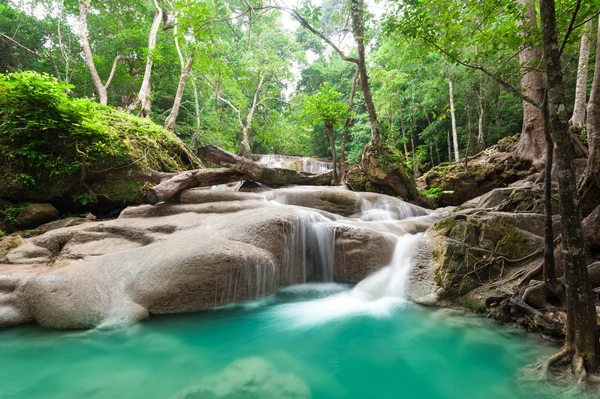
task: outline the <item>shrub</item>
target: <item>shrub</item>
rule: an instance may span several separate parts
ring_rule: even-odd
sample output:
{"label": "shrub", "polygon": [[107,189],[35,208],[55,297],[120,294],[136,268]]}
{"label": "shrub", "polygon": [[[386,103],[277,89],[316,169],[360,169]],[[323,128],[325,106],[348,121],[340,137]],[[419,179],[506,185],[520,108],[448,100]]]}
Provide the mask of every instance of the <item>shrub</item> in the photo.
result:
{"label": "shrub", "polygon": [[[4,158],[0,165],[0,197],[5,193],[21,201],[71,196],[78,198],[85,192],[79,181],[82,173],[82,162],[85,158],[86,180],[87,184],[104,184],[111,173],[119,171],[123,177],[128,168],[181,170],[183,165],[191,160],[198,161],[184,147],[177,137],[148,120],[139,118],[96,103],[88,99],[71,99],[68,94],[72,86],[48,75],[29,71],[0,75],[0,149]],[[109,189],[114,200],[129,201],[137,195],[141,184],[128,182],[119,193]]]}

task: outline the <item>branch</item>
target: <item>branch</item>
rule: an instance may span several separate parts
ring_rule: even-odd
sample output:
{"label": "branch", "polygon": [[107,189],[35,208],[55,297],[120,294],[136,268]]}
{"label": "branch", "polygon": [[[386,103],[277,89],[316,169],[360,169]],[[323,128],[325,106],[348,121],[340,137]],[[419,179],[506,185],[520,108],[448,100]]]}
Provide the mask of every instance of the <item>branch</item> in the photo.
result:
{"label": "branch", "polygon": [[241,117],[241,113],[239,109],[234,106],[231,102],[221,96],[222,95],[217,94],[217,98],[222,101],[229,105],[237,114],[238,118],[238,120],[242,129],[244,128],[243,122]]}
{"label": "branch", "polygon": [[252,105],[248,113],[246,120],[246,128],[250,127],[254,112],[256,108],[257,104],[258,97],[263,83],[266,76],[266,74],[261,76],[258,84],[254,94]]}
{"label": "branch", "polygon": [[61,79],[60,72],[60,71],[56,63],[50,58],[44,56],[35,51],[30,49],[12,38],[3,33],[0,32],[0,36],[4,37],[7,40],[19,47],[25,50],[31,54],[48,62],[53,66],[55,71],[55,75],[59,80]]}
{"label": "branch", "polygon": [[581,0],[577,0],[568,28],[565,34],[565,36],[561,45],[559,53],[562,54],[564,50],[567,43],[567,41],[569,37],[572,32],[577,15],[581,5]]}
{"label": "branch", "polygon": [[120,60],[127,60],[128,58],[124,56],[120,55],[118,55],[114,60],[110,74],[104,86],[107,90],[114,77],[116,71],[117,65]]}
{"label": "branch", "polygon": [[342,50],[338,47],[328,38],[323,34],[310,25],[308,21],[295,9],[292,9],[281,6],[269,6],[262,9],[277,9],[285,12],[292,16],[295,19],[304,27],[327,43],[335,51],[339,54],[342,59],[346,61],[351,62],[358,64],[358,59],[353,57],[346,56]]}

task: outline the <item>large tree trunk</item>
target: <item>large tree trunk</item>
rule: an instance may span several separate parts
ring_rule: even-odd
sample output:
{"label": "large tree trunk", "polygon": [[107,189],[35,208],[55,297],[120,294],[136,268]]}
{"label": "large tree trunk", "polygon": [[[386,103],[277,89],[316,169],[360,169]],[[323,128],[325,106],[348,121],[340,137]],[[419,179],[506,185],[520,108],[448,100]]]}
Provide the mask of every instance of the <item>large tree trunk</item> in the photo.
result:
{"label": "large tree trunk", "polygon": [[[573,113],[571,119],[569,120],[569,124],[580,128],[584,126],[585,121],[587,89],[588,70],[591,42],[591,34],[593,30],[593,22],[591,19],[585,26],[585,32],[581,39],[577,76],[575,100]],[[588,134],[588,141],[589,139],[589,132]]]}
{"label": "large tree trunk", "polygon": [[273,168],[268,168],[258,164],[245,157],[236,155],[216,146],[212,145],[211,146],[203,147],[198,150],[199,156],[204,160],[222,165],[237,171],[245,175],[247,180],[251,180],[268,185],[302,184],[317,185],[330,185],[333,173],[329,172],[321,174],[314,174],[303,172],[298,172],[289,169]]}
{"label": "large tree trunk", "polygon": [[560,301],[566,308],[566,294],[563,285],[558,282],[556,274],[554,251],[554,236],[553,223],[552,200],[552,171],[554,147],[554,143],[551,133],[550,119],[547,95],[546,95],[543,112],[544,122],[544,130],[547,148],[546,149],[546,156],[544,190],[544,207],[545,211],[544,216],[544,263],[543,270],[544,280],[547,287]]}
{"label": "large tree trunk", "polygon": [[456,163],[460,162],[460,157],[458,145],[458,140],[456,122],[454,103],[453,86],[452,79],[449,75],[448,79],[449,93],[450,111],[451,115],[452,133],[453,142],[454,146],[454,158]]}
{"label": "large tree trunk", "polygon": [[140,108],[140,117],[149,118],[151,114],[152,97],[151,94],[151,77],[153,65],[153,59],[156,46],[157,36],[159,28],[163,20],[163,11],[159,4],[155,1],[156,11],[149,35],[148,40],[148,53],[146,61],[145,71],[140,89],[136,99],[130,106],[128,110],[130,113]]}
{"label": "large tree trunk", "polygon": [[336,185],[339,183],[338,176],[338,169],[339,165],[338,164],[335,146],[335,141],[334,128],[332,124],[326,123],[325,125],[325,129],[328,135],[331,149],[331,153],[333,162],[333,180],[332,184]]}
{"label": "large tree trunk", "polygon": [[[532,162],[536,169],[541,170],[545,162],[545,151],[546,147],[543,128],[543,119],[542,110],[535,106],[523,100],[523,125],[520,139],[516,149],[515,154],[518,158]],[[541,48],[524,47],[519,53],[519,60],[522,66],[522,73],[521,86],[524,94],[541,104],[543,102],[544,88],[545,87],[543,73],[531,68],[537,68],[541,60]],[[537,28],[535,4],[533,0],[516,0],[519,4],[525,7],[526,11],[524,20],[519,23],[521,27],[521,36],[527,36]]]}
{"label": "large tree trunk", "polygon": [[586,216],[595,208],[600,204],[600,43],[600,20],[599,18],[598,26],[594,76],[589,100],[587,108],[587,123],[586,128],[589,139],[589,152],[585,174],[581,181],[579,188],[579,199],[582,210],[582,216]]}
{"label": "large tree trunk", "polygon": [[177,173],[169,173],[154,171],[152,170],[145,174],[141,173],[130,173],[129,179],[158,183],[147,192],[146,197],[151,204],[170,201],[175,198],[182,191],[188,188],[197,187],[204,187],[240,181],[247,177],[242,173],[228,168],[209,168],[193,170]]}
{"label": "large tree trunk", "polygon": [[567,317],[567,330],[564,351],[572,362],[574,370],[578,375],[584,375],[588,371],[594,370],[597,365],[597,352],[598,336],[595,305],[586,264],[579,205],[576,199],[576,186],[575,169],[573,163],[573,150],[569,133],[568,116],[566,111],[561,60],[556,27],[555,0],[540,0],[540,8],[544,54],[551,134],[556,146],[556,165],[559,188],[559,209],[563,231],[563,253],[566,287]]}
{"label": "large tree trunk", "polygon": [[368,113],[371,131],[371,139],[372,143],[379,147],[382,143],[380,132],[380,128],[373,100],[367,73],[365,58],[365,52],[364,39],[365,35],[364,20],[364,12],[365,6],[363,0],[350,0],[350,11],[352,22],[352,32],[358,48],[358,58],[357,66],[359,71],[361,87],[363,92],[365,103]]}

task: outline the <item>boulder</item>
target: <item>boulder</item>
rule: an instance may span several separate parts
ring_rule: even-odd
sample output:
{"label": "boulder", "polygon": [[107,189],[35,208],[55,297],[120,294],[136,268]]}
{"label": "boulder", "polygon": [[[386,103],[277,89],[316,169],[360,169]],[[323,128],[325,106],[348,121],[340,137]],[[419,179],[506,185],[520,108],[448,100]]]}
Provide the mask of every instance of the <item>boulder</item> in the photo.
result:
{"label": "boulder", "polygon": [[[427,218],[383,224],[350,219],[317,209],[274,203],[252,193],[238,193],[219,197],[222,201],[210,202],[212,194],[194,195],[194,200],[203,203],[145,205],[125,209],[119,219],[78,224],[51,230],[29,239],[6,254],[5,261],[11,264],[0,266],[0,287],[9,287],[0,289],[0,325],[11,325],[34,321],[43,326],[54,328],[108,328],[136,323],[151,314],[187,312],[247,300],[254,300],[270,294],[280,287],[314,280],[356,282],[389,263],[394,250],[395,236],[409,232],[423,231],[432,221]],[[340,199],[352,194],[356,205],[361,195],[340,189]],[[369,198],[378,203],[385,203],[388,197],[369,194]],[[327,189],[323,195],[337,197]]]}
{"label": "boulder", "polygon": [[53,230],[66,227],[75,226],[80,224],[89,222],[92,220],[91,217],[82,218],[80,217],[69,217],[62,219],[40,225],[36,229],[38,234],[42,234],[47,232]]}
{"label": "boulder", "polygon": [[537,231],[537,228],[531,228],[531,218],[527,214],[523,220],[519,214],[507,214],[499,212],[477,212],[468,214],[460,213],[454,214],[437,222],[428,232],[432,253],[432,259],[437,264],[436,281],[440,289],[440,298],[456,299],[485,284],[502,278],[509,274],[512,266],[523,258],[531,257],[532,259],[541,256],[543,247],[543,238],[527,230]]}
{"label": "boulder", "polygon": [[55,207],[47,203],[33,203],[28,205],[18,214],[17,223],[19,227],[25,229],[34,228],[41,225],[58,219],[59,213]]}
{"label": "boulder", "polygon": [[436,191],[429,196],[433,205],[438,207],[449,206],[458,206],[472,199],[487,193],[496,188],[508,187],[512,183],[524,179],[536,172],[529,162],[518,160],[511,156],[510,150],[514,144],[514,140],[506,140],[510,142],[500,142],[471,158],[466,169],[464,163],[442,163],[434,167],[420,179],[426,191]]}

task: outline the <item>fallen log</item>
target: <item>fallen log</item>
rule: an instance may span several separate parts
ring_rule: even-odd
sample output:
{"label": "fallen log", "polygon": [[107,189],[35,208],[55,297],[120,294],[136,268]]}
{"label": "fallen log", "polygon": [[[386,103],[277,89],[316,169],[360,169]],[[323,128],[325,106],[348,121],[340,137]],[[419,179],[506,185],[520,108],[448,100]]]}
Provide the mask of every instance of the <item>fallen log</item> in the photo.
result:
{"label": "fallen log", "polygon": [[207,168],[187,171],[178,173],[164,172],[155,171],[151,170],[146,173],[130,173],[128,178],[153,183],[157,183],[157,185],[151,188],[147,194],[148,201],[153,204],[169,200],[185,189],[195,187],[203,187],[228,183],[246,180],[248,177],[235,170],[224,168]]}
{"label": "fallen log", "polygon": [[129,173],[129,178],[132,179],[157,184],[147,192],[148,201],[152,204],[170,200],[177,196],[180,192],[188,188],[209,186],[230,183],[245,180],[250,180],[270,186],[296,185],[300,184],[311,185],[330,185],[332,178],[332,172],[320,174],[314,174],[286,169],[265,167],[248,159],[234,154],[215,146],[202,147],[199,151],[202,159],[225,166],[225,168],[212,168],[191,170],[177,173],[173,172],[162,172],[151,170],[146,173]]}
{"label": "fallen log", "polygon": [[237,171],[249,177],[249,179],[269,186],[290,185],[330,185],[333,177],[333,171],[320,174],[315,174],[304,172],[298,172],[294,170],[281,168],[269,168],[261,165],[247,158],[236,155],[219,147],[211,145],[199,149],[199,155],[202,160],[215,163]]}

